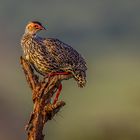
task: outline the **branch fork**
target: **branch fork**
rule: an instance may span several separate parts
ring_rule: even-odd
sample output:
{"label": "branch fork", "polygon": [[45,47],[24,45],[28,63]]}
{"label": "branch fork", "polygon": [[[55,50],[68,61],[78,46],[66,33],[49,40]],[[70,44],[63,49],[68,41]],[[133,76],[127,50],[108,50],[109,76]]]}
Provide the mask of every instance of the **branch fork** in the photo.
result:
{"label": "branch fork", "polygon": [[44,136],[42,132],[43,132],[43,128],[45,124],[48,120],[52,120],[52,119],[55,115],[55,114],[59,112],[61,108],[65,105],[65,102],[63,101],[59,101],[54,104],[53,105],[51,101],[53,96],[56,92],[58,88],[59,85],[61,84],[62,80],[66,80],[72,78],[72,76],[71,74],[67,75],[56,75],[49,77],[49,81],[48,78],[46,81],[46,78],[42,79],[37,75],[35,74],[34,70],[29,62],[22,57],[21,56],[20,60],[23,70],[25,74],[26,79],[32,91],[33,109],[28,123],[25,128],[28,133],[28,140],[44,140]]}

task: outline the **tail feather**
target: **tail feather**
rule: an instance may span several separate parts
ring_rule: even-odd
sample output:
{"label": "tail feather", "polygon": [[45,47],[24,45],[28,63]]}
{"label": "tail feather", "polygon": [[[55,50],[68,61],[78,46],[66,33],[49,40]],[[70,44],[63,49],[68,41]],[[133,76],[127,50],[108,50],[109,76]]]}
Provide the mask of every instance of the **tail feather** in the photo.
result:
{"label": "tail feather", "polygon": [[86,83],[86,76],[85,72],[82,71],[81,73],[81,71],[75,75],[75,78],[79,87],[81,88],[85,87]]}
{"label": "tail feather", "polygon": [[76,81],[77,81],[78,87],[83,88],[86,84],[86,69],[84,70],[73,70],[69,68],[67,70],[66,68],[62,70],[72,73]]}

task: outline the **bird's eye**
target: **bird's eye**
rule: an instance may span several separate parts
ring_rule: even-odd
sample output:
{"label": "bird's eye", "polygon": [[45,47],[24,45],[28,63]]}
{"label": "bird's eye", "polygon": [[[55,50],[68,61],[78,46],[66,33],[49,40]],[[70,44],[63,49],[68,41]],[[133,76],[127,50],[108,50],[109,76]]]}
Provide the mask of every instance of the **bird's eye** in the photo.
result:
{"label": "bird's eye", "polygon": [[35,28],[38,28],[38,25],[34,25]]}

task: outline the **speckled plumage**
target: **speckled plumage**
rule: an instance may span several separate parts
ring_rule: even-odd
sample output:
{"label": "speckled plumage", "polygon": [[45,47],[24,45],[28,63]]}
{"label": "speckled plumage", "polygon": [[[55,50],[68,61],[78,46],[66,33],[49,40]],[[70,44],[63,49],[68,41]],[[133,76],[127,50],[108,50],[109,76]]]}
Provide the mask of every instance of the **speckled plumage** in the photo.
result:
{"label": "speckled plumage", "polygon": [[[82,56],[74,49],[70,46],[57,39],[49,38],[42,38],[36,35],[36,32],[29,33],[26,28],[26,30],[21,40],[21,45],[23,49],[25,58],[33,65],[37,71],[43,75],[47,75],[48,73],[63,72],[69,72],[73,74],[73,76],[76,80],[79,86],[81,87],[85,86],[86,82],[86,69],[87,71],[86,63]],[[42,26],[40,22],[39,24],[41,26]],[[34,22],[33,22],[31,23],[36,23]]]}

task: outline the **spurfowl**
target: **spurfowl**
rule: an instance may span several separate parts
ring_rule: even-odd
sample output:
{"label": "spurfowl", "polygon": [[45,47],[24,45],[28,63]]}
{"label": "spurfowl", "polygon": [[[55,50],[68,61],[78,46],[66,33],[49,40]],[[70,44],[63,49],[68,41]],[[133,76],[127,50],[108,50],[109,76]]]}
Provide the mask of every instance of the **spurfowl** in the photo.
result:
{"label": "spurfowl", "polygon": [[[74,79],[77,81],[79,87],[84,87],[86,83],[86,69],[87,71],[86,63],[82,56],[74,49],[70,46],[57,39],[51,38],[44,38],[37,36],[37,32],[41,30],[47,30],[43,27],[41,23],[37,21],[33,21],[28,23],[25,29],[25,32],[21,40],[21,45],[23,49],[25,58],[27,60],[33,65],[38,72],[45,76],[48,75],[55,75],[62,74],[60,75],[67,74],[72,74]],[[58,91],[54,100],[55,104],[57,100],[59,95],[62,88],[62,85],[60,84]]]}

